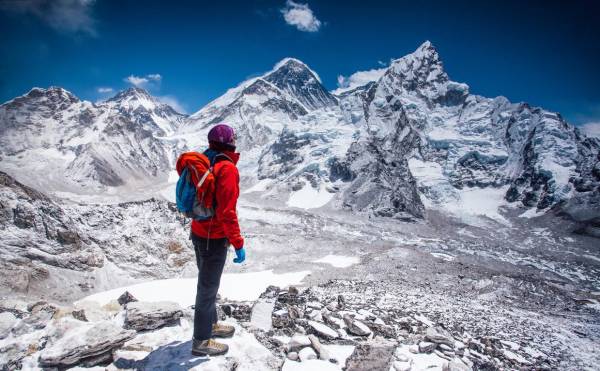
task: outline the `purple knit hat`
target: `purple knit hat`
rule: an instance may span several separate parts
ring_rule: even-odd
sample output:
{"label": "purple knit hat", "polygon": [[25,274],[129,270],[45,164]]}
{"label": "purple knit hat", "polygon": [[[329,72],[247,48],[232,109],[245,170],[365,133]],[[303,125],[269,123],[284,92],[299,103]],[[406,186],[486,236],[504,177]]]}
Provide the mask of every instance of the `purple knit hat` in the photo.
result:
{"label": "purple knit hat", "polygon": [[235,133],[233,128],[225,124],[218,124],[211,129],[208,134],[208,141],[230,145],[235,145]]}

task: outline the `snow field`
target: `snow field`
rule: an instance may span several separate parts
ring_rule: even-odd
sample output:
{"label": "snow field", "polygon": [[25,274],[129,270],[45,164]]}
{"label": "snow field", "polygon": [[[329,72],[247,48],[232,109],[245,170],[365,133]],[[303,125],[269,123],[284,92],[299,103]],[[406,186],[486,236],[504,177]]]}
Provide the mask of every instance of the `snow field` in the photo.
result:
{"label": "snow field", "polygon": [[[168,279],[151,281],[115,289],[91,295],[80,300],[76,303],[87,301],[95,301],[102,305],[106,304],[118,298],[123,292],[128,291],[136,298],[141,301],[170,301],[175,302],[185,308],[195,304],[197,278],[181,278],[179,279]],[[270,284],[281,287],[300,284],[303,278],[311,272],[305,271],[277,274],[270,270],[245,273],[226,273],[222,275],[219,293],[224,298],[237,301],[255,301]]]}

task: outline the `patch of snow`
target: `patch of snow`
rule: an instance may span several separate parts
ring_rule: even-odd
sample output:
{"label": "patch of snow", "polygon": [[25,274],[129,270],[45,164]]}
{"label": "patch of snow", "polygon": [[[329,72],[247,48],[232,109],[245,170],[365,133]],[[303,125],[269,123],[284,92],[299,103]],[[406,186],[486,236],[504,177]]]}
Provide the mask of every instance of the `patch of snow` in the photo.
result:
{"label": "patch of snow", "polygon": [[[178,279],[168,279],[151,281],[93,294],[79,301],[95,301],[101,304],[106,304],[118,298],[123,292],[128,291],[139,300],[152,302],[161,301],[171,301],[179,303],[183,307],[189,307],[195,303],[197,278],[182,278]],[[305,271],[276,274],[271,270],[243,273],[227,273],[222,275],[219,292],[222,297],[232,300],[243,301],[255,301],[269,285],[273,285],[282,287],[299,284],[310,271]]]}
{"label": "patch of snow", "polygon": [[358,257],[354,257],[338,255],[333,255],[331,254],[324,257],[314,261],[314,262],[319,263],[324,263],[329,264],[337,268],[346,268],[359,263],[360,259]]}
{"label": "patch of snow", "polygon": [[326,186],[322,184],[318,190],[314,188],[307,182],[303,188],[291,194],[287,202],[287,206],[305,209],[319,208],[329,203],[334,196],[334,194],[327,191]]}

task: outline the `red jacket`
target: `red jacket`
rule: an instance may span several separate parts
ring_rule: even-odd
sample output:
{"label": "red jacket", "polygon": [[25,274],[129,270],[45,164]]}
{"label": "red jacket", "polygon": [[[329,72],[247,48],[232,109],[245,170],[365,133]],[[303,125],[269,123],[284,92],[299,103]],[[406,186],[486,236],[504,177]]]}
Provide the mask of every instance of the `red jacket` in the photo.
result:
{"label": "red jacket", "polygon": [[232,245],[237,249],[243,248],[244,240],[241,234],[236,211],[237,200],[239,196],[239,173],[236,165],[239,159],[239,153],[223,151],[233,162],[225,159],[219,159],[215,164],[213,169],[216,180],[215,188],[216,196],[216,214],[214,218],[204,221],[199,221],[193,220],[191,226],[193,233],[200,237],[214,239],[227,238]]}

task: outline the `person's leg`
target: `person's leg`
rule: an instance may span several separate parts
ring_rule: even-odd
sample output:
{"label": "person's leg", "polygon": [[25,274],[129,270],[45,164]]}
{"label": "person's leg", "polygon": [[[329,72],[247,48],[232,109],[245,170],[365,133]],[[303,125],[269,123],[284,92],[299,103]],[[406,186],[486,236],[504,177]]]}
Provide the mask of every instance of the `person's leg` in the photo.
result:
{"label": "person's leg", "polygon": [[216,310],[215,303],[222,273],[225,263],[227,251],[225,239],[215,239],[207,240],[194,236],[192,239],[195,247],[199,272],[195,310],[194,327],[194,339],[199,340],[205,340],[211,338],[212,326],[216,321]]}

